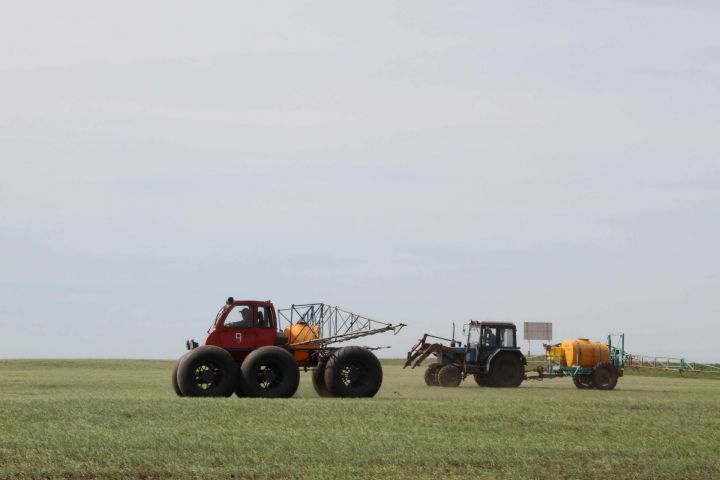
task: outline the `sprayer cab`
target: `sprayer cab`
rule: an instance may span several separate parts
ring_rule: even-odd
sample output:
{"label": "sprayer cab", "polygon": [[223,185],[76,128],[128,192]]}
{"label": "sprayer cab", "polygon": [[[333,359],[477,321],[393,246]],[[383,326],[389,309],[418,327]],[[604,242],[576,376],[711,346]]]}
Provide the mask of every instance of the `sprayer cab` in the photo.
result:
{"label": "sprayer cab", "polygon": [[269,301],[237,300],[230,297],[219,311],[202,345],[210,345],[219,347],[229,352],[235,360],[240,362],[252,351],[260,347],[276,345],[280,336],[277,327],[277,319],[274,305]]}

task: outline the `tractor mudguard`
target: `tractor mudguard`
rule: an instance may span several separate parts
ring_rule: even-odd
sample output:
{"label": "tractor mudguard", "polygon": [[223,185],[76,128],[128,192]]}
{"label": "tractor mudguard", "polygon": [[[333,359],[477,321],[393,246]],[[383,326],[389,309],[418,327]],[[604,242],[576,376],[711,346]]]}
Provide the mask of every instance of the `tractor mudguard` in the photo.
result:
{"label": "tractor mudguard", "polygon": [[512,354],[520,357],[523,366],[527,365],[527,361],[524,355],[518,349],[510,348],[499,348],[490,355],[486,361],[485,367],[485,371],[490,371],[490,366],[493,360],[497,355],[501,353],[508,352]]}

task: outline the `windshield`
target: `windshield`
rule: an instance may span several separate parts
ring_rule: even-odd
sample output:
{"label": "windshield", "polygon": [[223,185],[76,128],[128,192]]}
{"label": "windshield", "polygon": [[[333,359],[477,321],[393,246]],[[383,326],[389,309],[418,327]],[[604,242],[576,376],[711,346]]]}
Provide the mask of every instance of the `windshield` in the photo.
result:
{"label": "windshield", "polygon": [[229,305],[224,305],[218,312],[211,328],[217,325],[218,322],[220,318],[225,311],[228,306]]}
{"label": "windshield", "polygon": [[480,337],[481,329],[479,325],[469,325],[468,338],[468,345],[476,345],[480,342]]}

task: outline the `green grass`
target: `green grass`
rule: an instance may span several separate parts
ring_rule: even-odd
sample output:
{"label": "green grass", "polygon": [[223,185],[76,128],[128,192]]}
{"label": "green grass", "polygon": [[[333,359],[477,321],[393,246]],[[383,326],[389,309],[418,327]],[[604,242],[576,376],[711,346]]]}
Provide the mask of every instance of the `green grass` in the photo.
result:
{"label": "green grass", "polygon": [[512,390],[478,388],[471,380],[455,390],[424,386],[421,369],[403,371],[397,362],[386,362],[383,388],[375,399],[321,399],[315,396],[308,373],[302,374],[301,387],[294,398],[285,400],[249,399],[187,399],[175,397],[169,383],[170,361],[19,361],[0,361],[0,478],[409,478],[612,478],[697,479],[720,478],[720,382],[697,378],[629,376],[620,379],[617,390],[609,392],[575,389],[568,378],[526,383]]}

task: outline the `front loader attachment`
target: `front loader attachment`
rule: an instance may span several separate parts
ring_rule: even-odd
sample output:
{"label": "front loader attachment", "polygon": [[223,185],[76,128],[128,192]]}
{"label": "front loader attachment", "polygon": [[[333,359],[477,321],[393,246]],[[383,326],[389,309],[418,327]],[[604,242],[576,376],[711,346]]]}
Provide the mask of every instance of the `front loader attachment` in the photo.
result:
{"label": "front loader attachment", "polygon": [[432,354],[436,354],[436,356],[441,357],[443,352],[453,355],[457,353],[456,348],[447,346],[441,343],[431,343],[426,340],[429,338],[448,341],[453,345],[457,342],[441,337],[437,337],[426,333],[412,349],[408,352],[405,364],[404,364],[403,368],[410,366],[413,368],[420,366],[424,360]]}

